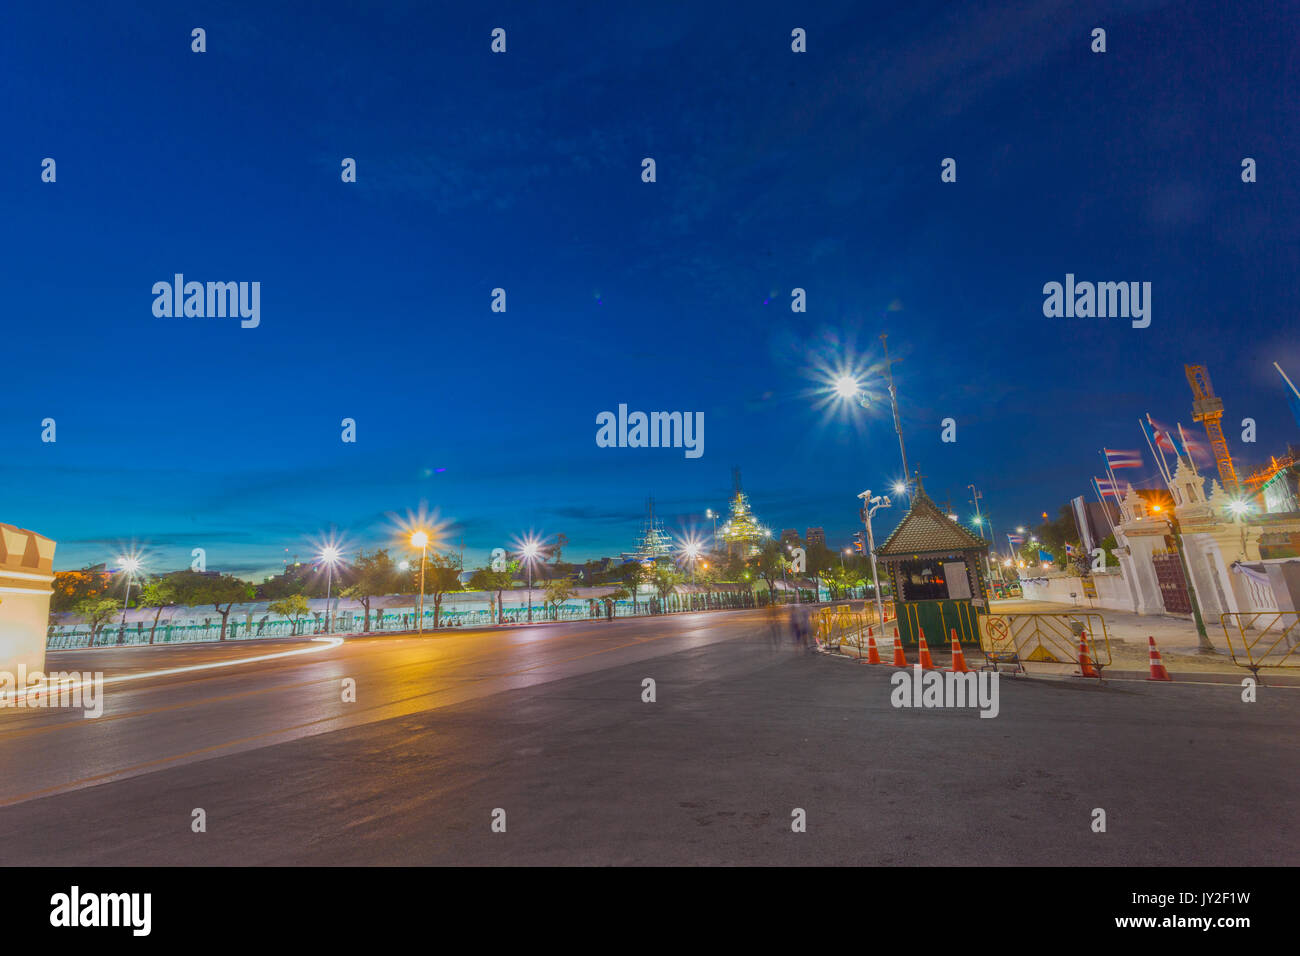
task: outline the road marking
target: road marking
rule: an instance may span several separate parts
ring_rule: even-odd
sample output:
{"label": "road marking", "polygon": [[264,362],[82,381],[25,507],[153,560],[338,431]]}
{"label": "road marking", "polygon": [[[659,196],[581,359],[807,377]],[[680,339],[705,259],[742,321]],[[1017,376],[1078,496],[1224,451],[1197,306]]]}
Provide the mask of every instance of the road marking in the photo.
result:
{"label": "road marking", "polygon": [[[331,677],[285,685],[270,686],[226,695],[197,698],[169,705],[106,715],[93,719],[90,725],[96,726],[128,718],[146,716],[203,705],[223,702],[280,691],[293,690],[320,684],[337,684],[339,679]],[[57,723],[20,728],[0,733],[0,742],[63,729],[88,726],[86,718],[81,717]],[[190,686],[188,682],[177,686]]]}
{"label": "road marking", "polygon": [[[233,666],[318,652],[342,645],[345,641],[338,637],[319,637],[310,639],[314,646],[242,658],[116,676],[101,680],[104,685],[121,683],[138,680]],[[60,681],[58,687],[62,690],[70,691],[90,685],[92,681],[68,682]],[[43,692],[49,692],[52,686],[47,682],[23,695],[27,699],[38,696]],[[11,698],[17,701],[18,691],[0,695],[0,700],[7,701]]]}

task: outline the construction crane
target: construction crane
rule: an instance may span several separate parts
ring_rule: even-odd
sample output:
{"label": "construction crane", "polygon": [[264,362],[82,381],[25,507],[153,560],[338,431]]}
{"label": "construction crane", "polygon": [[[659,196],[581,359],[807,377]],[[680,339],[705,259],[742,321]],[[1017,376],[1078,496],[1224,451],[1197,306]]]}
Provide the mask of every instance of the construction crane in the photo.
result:
{"label": "construction crane", "polygon": [[1206,367],[1202,365],[1185,365],[1185,373],[1194,397],[1192,409],[1194,421],[1203,422],[1213,452],[1224,489],[1231,492],[1239,491],[1239,483],[1221,425],[1223,402],[1214,392]]}

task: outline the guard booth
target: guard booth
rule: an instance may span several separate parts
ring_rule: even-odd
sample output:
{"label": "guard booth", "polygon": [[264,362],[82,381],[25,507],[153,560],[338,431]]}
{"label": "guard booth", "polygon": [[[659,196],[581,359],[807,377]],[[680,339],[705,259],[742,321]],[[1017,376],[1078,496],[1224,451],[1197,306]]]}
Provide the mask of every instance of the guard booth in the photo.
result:
{"label": "guard booth", "polygon": [[888,580],[894,593],[898,634],[905,644],[916,645],[922,628],[931,648],[947,647],[955,628],[960,643],[978,645],[980,639],[978,616],[988,614],[989,586],[985,566],[988,543],[947,516],[918,485],[910,507],[900,523],[875,552],[882,577]]}

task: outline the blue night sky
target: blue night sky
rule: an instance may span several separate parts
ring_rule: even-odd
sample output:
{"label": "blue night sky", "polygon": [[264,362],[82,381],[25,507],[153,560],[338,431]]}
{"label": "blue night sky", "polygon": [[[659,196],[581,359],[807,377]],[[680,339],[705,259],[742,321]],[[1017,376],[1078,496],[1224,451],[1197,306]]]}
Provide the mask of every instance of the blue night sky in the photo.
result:
{"label": "blue night sky", "polygon": [[[1230,447],[1250,466],[1300,440],[1272,360],[1299,374],[1298,8],[1274,3],[1129,4],[587,3],[376,3],[10,5],[2,20],[4,400],[0,405],[0,519],[57,539],[57,569],[108,559],[126,542],[148,546],[150,570],[188,565],[190,548],[206,547],[209,567],[257,576],[334,526],[353,547],[389,544],[397,515],[436,509],[471,564],[525,532],[568,535],[567,559],[629,550],[651,494],[670,531],[706,528],[705,508],[724,509],[735,464],[760,520],[776,529],[821,525],[841,548],[856,528],[857,491],[891,485],[902,473],[887,402],[852,414],[819,408],[817,370],[849,362],[879,396],[879,333],[889,332],[909,457],[932,497],[971,513],[966,485],[976,483],[1000,533],[1087,491],[1102,446],[1143,449],[1148,481],[1156,475],[1135,420],[1143,414],[1193,427],[1183,362],[1205,363],[1225,404]],[[198,281],[261,281],[261,327],[241,330],[237,319],[154,318],[152,285],[177,273]],[[1043,285],[1070,272],[1082,280],[1152,282],[1152,322],[1043,317]],[[595,416],[618,407],[705,412],[705,450],[597,448]],[[1259,444],[1242,446],[1237,421],[1256,418]],[[1108,53],[1089,52],[1094,26],[1107,28]],[[807,29],[808,53],[790,52],[791,28]],[[941,158],[957,159],[957,183],[940,183]],[[506,28],[508,53],[492,55],[489,32]],[[1258,183],[1240,182],[1244,156],[1258,160]],[[207,53],[189,52],[194,26],[207,29]],[[358,182],[340,182],[342,158],[357,159]],[[508,312],[490,312],[492,288],[507,289]],[[807,289],[808,312],[790,312],[792,288]],[[57,443],[39,441],[43,418],[57,419]],[[40,182],[42,158],[57,160],[57,183]],[[340,441],[342,418],[357,420],[358,442]],[[940,442],[942,418],[957,420],[958,441]],[[657,160],[657,183],[640,181],[645,156]],[[884,535],[900,508],[877,517]]]}

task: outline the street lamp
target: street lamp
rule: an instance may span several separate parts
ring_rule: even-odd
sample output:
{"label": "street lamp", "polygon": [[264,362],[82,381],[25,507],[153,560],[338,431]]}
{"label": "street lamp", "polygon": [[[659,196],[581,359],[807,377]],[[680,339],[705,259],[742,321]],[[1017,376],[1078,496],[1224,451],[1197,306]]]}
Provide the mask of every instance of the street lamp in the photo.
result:
{"label": "street lamp", "polygon": [[327,545],[322,549],[319,559],[327,568],[327,598],[325,634],[331,633],[331,609],[330,605],[332,586],[332,573],[335,566],[339,561],[341,556],[339,548],[333,545]]}
{"label": "street lamp", "polygon": [[[893,415],[895,429],[899,440],[900,456],[903,467],[903,481],[900,488],[896,483],[894,490],[896,494],[909,493],[912,479],[907,462],[897,398],[897,393],[892,374],[892,366],[896,360],[890,360],[887,344],[887,335],[882,334],[880,338],[884,354],[885,377]],[[850,368],[823,380],[829,385],[828,393],[832,400],[836,397],[845,402],[854,402],[862,408],[870,408],[871,402],[869,395],[865,392],[857,374]]]}
{"label": "street lamp", "polygon": [[706,517],[712,520],[713,524],[713,531],[712,548],[715,553],[718,549],[717,544],[717,514],[711,509],[706,509]]}
{"label": "street lamp", "polygon": [[[972,493],[972,502],[976,510],[974,525],[982,531],[985,520],[980,508],[980,502],[983,496],[971,483],[968,487]],[[988,538],[990,549],[996,555],[992,524],[990,519],[988,523],[989,533]],[[986,571],[991,581],[993,576],[993,572],[996,567],[996,561],[989,561],[986,556]],[[1002,580],[999,573],[999,582]]]}
{"label": "street lamp", "polygon": [[883,347],[888,387],[896,432],[899,438],[900,452],[904,473],[905,492],[909,489],[912,479],[908,467],[906,457],[897,398],[897,392],[892,375],[892,367],[893,361],[889,357],[887,345],[887,335],[883,333],[880,337]]}
{"label": "street lamp", "polygon": [[1233,515],[1235,522],[1239,525],[1241,541],[1241,561],[1247,560],[1246,549],[1246,533],[1245,516],[1255,509],[1247,500],[1235,499],[1228,503],[1227,507],[1229,512]]}
{"label": "street lamp", "polygon": [[140,567],[140,560],[132,554],[118,558],[120,567],[128,573],[121,625],[118,643],[124,643],[126,628],[126,614],[129,603],[129,595],[134,574]]}
{"label": "street lamp", "polygon": [[531,624],[533,617],[531,596],[533,564],[541,550],[539,542],[530,539],[523,544],[520,552],[527,567],[528,575],[528,620]]}
{"label": "street lamp", "polygon": [[699,543],[692,541],[688,541],[683,547],[683,553],[689,565],[691,574],[690,583],[694,583],[695,566],[700,554],[701,549]]}
{"label": "street lamp", "polygon": [[412,546],[421,550],[420,576],[420,590],[418,606],[417,635],[422,635],[425,585],[424,569],[429,537],[425,531],[417,530],[410,535],[410,542]]}
{"label": "street lamp", "polygon": [[882,635],[884,624],[882,590],[879,584],[877,569],[877,562],[874,546],[874,539],[871,520],[875,512],[882,507],[891,507],[891,500],[885,496],[872,496],[871,491],[867,490],[857,496],[865,501],[861,513],[866,528],[868,545],[871,559],[872,573],[878,617],[877,624],[882,627]]}

